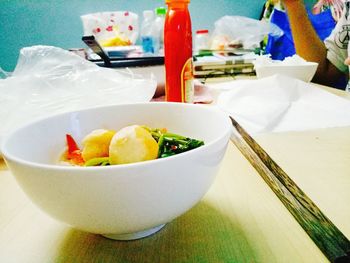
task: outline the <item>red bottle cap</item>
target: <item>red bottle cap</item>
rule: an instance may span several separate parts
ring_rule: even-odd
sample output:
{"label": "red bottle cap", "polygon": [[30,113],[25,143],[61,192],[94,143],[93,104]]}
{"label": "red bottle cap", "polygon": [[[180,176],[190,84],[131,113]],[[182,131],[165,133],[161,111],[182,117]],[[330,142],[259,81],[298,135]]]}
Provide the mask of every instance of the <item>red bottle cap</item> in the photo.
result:
{"label": "red bottle cap", "polygon": [[166,4],[177,3],[190,3],[190,0],[165,0]]}
{"label": "red bottle cap", "polygon": [[205,34],[209,32],[209,31],[204,29],[202,30],[198,30],[197,29],[196,34]]}

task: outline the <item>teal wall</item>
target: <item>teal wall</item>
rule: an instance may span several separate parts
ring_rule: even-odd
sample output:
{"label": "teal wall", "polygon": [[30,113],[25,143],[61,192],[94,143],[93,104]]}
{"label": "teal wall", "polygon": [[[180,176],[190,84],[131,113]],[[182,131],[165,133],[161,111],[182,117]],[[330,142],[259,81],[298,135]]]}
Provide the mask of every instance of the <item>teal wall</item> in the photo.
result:
{"label": "teal wall", "polygon": [[[164,1],[158,0],[72,0],[68,1],[62,0],[35,0],[0,0],[0,66],[7,71],[12,71],[15,67],[19,51],[22,47],[40,44],[47,45],[53,45],[65,48],[85,47],[81,41],[82,29],[80,15],[100,11],[128,10],[136,13],[142,16],[142,10],[155,8],[164,5]],[[255,18],[259,17],[262,7],[265,1],[263,0],[191,0],[190,9],[193,26],[193,30],[201,28],[206,28],[213,29],[213,25],[216,20],[225,15],[241,15]]]}
{"label": "teal wall", "polygon": [[[19,51],[22,47],[41,44],[44,45],[52,45],[64,48],[68,48],[85,47],[81,41],[82,31],[82,27],[80,15],[94,12],[103,11],[127,10],[142,15],[142,10],[155,8],[164,5],[164,1],[158,0],[72,0],[68,1],[62,0],[35,0],[0,0],[0,67],[7,71],[12,71],[16,64]],[[221,17],[225,15],[240,15],[255,18],[259,18],[265,0],[191,0],[190,9],[193,26],[193,30],[204,28],[213,29],[214,22]]]}

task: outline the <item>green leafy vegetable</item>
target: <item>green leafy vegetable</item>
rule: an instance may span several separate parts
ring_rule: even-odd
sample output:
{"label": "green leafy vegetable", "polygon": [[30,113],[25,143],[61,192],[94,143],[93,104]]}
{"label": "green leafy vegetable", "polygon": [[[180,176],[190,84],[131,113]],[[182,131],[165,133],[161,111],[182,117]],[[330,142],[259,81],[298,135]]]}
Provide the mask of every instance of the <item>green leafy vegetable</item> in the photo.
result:
{"label": "green leafy vegetable", "polygon": [[87,161],[86,161],[84,165],[87,166],[104,166],[109,165],[109,157],[96,157],[98,158],[93,158]]}
{"label": "green leafy vegetable", "polygon": [[175,134],[169,133],[164,133],[159,139],[158,143],[159,147],[159,151],[158,158],[162,158],[170,156],[188,151],[204,145],[203,141],[190,138]]}
{"label": "green leafy vegetable", "polygon": [[[153,129],[146,126],[141,126],[145,129],[150,132],[153,138],[157,141],[159,149],[158,154],[158,158],[163,158],[171,156],[191,150],[199,147],[205,144],[203,141],[182,136],[177,134],[169,133],[164,129]],[[98,158],[93,158],[85,162],[84,166],[103,166],[110,165],[109,157],[96,157]]]}
{"label": "green leafy vegetable", "polygon": [[147,129],[152,135],[154,139],[158,142],[159,149],[158,158],[162,158],[167,157],[184,152],[197,148],[205,144],[203,141],[186,137],[176,134],[166,132],[162,129],[152,129],[143,125],[143,128]]}

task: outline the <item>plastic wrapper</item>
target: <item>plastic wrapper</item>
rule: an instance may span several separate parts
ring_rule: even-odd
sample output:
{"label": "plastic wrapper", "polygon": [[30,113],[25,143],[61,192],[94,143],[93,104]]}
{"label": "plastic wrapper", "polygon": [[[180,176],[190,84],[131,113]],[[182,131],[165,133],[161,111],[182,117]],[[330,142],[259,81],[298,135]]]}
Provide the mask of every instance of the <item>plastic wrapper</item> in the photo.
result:
{"label": "plastic wrapper", "polygon": [[126,11],[116,11],[114,12],[101,12],[83,15],[81,17],[85,37],[86,36],[94,35],[97,40],[103,47],[124,46],[134,45],[138,37],[139,33],[138,19],[138,15],[134,13]]}
{"label": "plastic wrapper", "polygon": [[[274,60],[282,60],[286,57],[293,56],[296,52],[295,47],[287,13],[275,8],[270,18],[270,23],[276,25],[285,33],[281,36],[268,35],[268,40],[266,46],[266,53],[271,55]],[[335,27],[336,23],[332,16],[331,10],[329,9],[315,15],[309,12],[308,13],[308,17],[320,40],[325,40],[330,34]]]}
{"label": "plastic wrapper", "polygon": [[344,2],[346,1],[340,0],[318,0],[317,2],[312,9],[312,13],[315,14],[319,14],[323,12],[328,9],[332,10],[331,11],[331,13],[335,21],[338,21],[341,17],[342,11],[344,7]]}
{"label": "plastic wrapper", "polygon": [[100,67],[70,52],[56,47],[44,46],[33,46],[21,50],[17,66],[12,74],[8,77],[0,80],[0,145],[1,138],[14,128],[27,122],[54,114],[82,109],[92,107],[124,103],[146,102],[151,100],[156,90],[157,82],[151,75],[147,78],[126,71],[117,71],[113,69]]}
{"label": "plastic wrapper", "polygon": [[211,42],[211,49],[217,50],[230,49],[240,48],[249,49],[254,49],[260,47],[260,42],[269,34],[276,36],[283,36],[283,31],[279,27],[275,25],[262,20],[256,20],[251,18],[240,16],[224,16],[215,22],[215,26]]}
{"label": "plastic wrapper", "polygon": [[273,60],[270,55],[261,55],[263,56],[258,56],[254,62],[253,63],[255,67],[271,65],[290,65],[288,66],[295,65],[307,65],[308,63],[307,61],[298,55],[294,55],[289,57],[287,57],[283,60]]}
{"label": "plastic wrapper", "polygon": [[282,75],[275,75],[266,78],[255,80],[237,80],[226,82],[211,84],[208,88],[216,89],[219,94],[216,105],[228,114],[232,116],[252,135],[275,132],[303,131],[336,127],[345,127],[350,125],[350,101],[313,85],[297,79]]}

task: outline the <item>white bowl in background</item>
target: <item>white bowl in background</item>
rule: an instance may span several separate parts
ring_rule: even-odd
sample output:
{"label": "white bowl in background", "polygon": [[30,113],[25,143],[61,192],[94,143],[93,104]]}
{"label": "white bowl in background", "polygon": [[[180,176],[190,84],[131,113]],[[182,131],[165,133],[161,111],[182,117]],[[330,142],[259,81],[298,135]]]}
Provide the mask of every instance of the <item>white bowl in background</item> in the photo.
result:
{"label": "white bowl in background", "polygon": [[318,63],[312,62],[305,62],[305,64],[296,65],[289,65],[285,63],[278,63],[262,65],[256,65],[255,67],[256,73],[258,78],[262,78],[270,76],[277,74],[286,75],[306,82],[310,82],[312,79],[317,69]]}
{"label": "white bowl in background", "polygon": [[[31,123],[15,130],[4,139],[2,150],[6,163],[21,187],[30,199],[44,211],[56,219],[88,232],[101,234],[110,238],[122,240],[137,239],[151,234],[157,231],[164,225],[187,211],[199,201],[211,186],[225,152],[231,132],[231,126],[228,116],[214,106],[194,105],[193,104],[152,102],[152,103],[129,104],[95,108],[57,115]],[[133,124],[147,125],[151,127],[166,127],[169,131],[205,141],[205,145],[190,151],[166,158],[130,164],[99,167],[83,167],[63,166],[58,163],[59,157],[65,147],[65,134],[69,133],[79,142],[92,130],[100,128],[118,129]]]}

